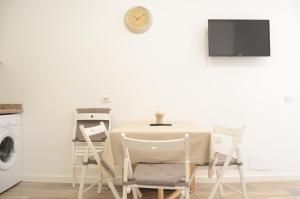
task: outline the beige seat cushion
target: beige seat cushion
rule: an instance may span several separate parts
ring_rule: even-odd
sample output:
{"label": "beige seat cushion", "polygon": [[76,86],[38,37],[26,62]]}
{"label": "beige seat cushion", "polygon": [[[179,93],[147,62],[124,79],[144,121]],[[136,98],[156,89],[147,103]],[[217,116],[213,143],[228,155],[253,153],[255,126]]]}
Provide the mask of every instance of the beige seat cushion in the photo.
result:
{"label": "beige seat cushion", "polygon": [[147,185],[154,186],[168,186],[172,187],[177,186],[186,186],[185,179],[185,165],[183,164],[160,164],[142,163],[138,163],[135,169],[133,176],[133,178],[129,180],[129,184]]}

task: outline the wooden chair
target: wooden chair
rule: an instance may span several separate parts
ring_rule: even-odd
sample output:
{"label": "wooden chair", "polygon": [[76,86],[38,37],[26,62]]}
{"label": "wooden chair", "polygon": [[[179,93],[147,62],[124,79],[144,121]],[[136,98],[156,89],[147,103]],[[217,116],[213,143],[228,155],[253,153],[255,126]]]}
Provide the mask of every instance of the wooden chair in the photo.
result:
{"label": "wooden chair", "polygon": [[[182,192],[181,198],[189,199],[190,195],[190,181],[189,148],[189,138],[188,134],[185,134],[185,137],[181,139],[169,140],[158,141],[150,140],[143,140],[128,138],[123,132],[122,137],[122,141],[124,153],[124,161],[123,184],[123,199],[127,199],[127,195],[131,190],[133,193],[134,199],[138,199],[138,191],[135,191],[135,188],[141,188],[160,189],[158,190],[167,189],[176,190],[180,189]],[[161,152],[184,152],[185,156],[183,158],[185,163],[138,163],[133,172],[132,165],[130,155],[130,150],[142,151],[147,152],[154,152],[159,154]]]}
{"label": "wooden chair", "polygon": [[[243,165],[240,148],[240,144],[242,143],[242,135],[244,131],[244,127],[238,128],[231,128],[215,125],[213,132],[213,135],[216,145],[224,143],[220,136],[230,137],[231,145],[228,153],[226,154],[218,152],[215,153],[215,165],[217,178],[209,195],[208,199],[213,199],[218,189],[219,189],[221,195],[223,195],[223,185],[232,190],[240,193],[243,195],[243,199],[248,199],[246,187],[246,183],[244,173]],[[223,182],[223,178],[225,173],[229,168],[231,169],[235,169],[239,171],[242,192]]]}
{"label": "wooden chair", "polygon": [[[96,165],[99,169],[99,177],[100,175],[107,173],[102,171],[103,167],[101,164],[101,158],[103,151],[97,151],[91,139],[92,136],[97,135],[101,135],[107,137],[108,133],[105,125],[102,121],[99,126],[92,127],[88,128],[86,128],[82,125],[79,127],[82,133],[87,144],[87,146],[84,157],[83,167],[81,179],[78,196],[78,199],[82,199],[83,195],[83,193],[87,191],[97,184],[99,183],[97,182],[95,183],[86,188],[85,187],[85,181],[86,173],[88,166],[92,164]],[[102,185],[102,181],[105,180],[108,186],[112,192],[115,199],[120,199],[120,197],[112,181],[112,179],[108,178],[104,176],[103,175],[104,179],[100,179]],[[89,156],[90,152],[92,155],[92,157]]]}
{"label": "wooden chair", "polygon": [[[79,128],[80,124],[87,128],[99,125],[101,121],[105,124],[108,129],[110,128],[111,118],[111,110],[108,108],[77,108],[74,114],[75,119],[73,131],[72,142],[72,186],[75,187],[76,181],[76,169],[82,169],[83,165],[82,166],[82,161],[85,154],[87,148],[87,144]],[[100,135],[96,135],[91,137],[91,139],[94,144],[96,151],[99,152],[103,151],[103,149],[105,138]],[[92,155],[91,153],[88,155]]]}

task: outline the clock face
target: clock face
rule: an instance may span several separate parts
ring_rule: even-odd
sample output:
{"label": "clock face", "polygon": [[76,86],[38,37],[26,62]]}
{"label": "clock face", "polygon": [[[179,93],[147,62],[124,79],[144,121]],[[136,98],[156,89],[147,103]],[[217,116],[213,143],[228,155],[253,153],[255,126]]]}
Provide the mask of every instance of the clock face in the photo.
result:
{"label": "clock face", "polygon": [[146,8],[139,6],[138,7],[130,8],[132,9],[128,10],[125,16],[125,24],[128,29],[132,32],[137,33],[141,33],[145,32],[151,27],[152,21],[152,17],[150,12]]}

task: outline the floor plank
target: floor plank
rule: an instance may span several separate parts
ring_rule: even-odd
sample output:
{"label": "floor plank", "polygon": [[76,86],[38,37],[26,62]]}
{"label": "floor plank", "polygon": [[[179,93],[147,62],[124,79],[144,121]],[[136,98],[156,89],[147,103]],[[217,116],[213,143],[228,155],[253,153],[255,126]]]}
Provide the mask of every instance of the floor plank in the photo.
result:
{"label": "floor plank", "polygon": [[[72,199],[77,198],[78,186],[74,190],[70,184],[50,183],[21,183],[16,186],[5,192],[0,195],[0,199]],[[249,182],[247,186],[249,194],[249,198],[254,199],[300,199],[300,181],[290,181],[288,182],[270,182],[250,183]],[[96,188],[91,190],[85,194],[84,199],[114,199],[107,187],[103,187],[103,190],[101,194],[96,194]],[[207,198],[209,191],[211,187],[211,184],[198,184],[196,188],[196,193],[193,194],[191,198],[194,199],[201,199]],[[240,194],[231,191],[225,188],[225,193],[222,199],[238,199],[242,198]],[[144,199],[152,199],[157,198],[157,190],[142,190],[143,196]],[[239,188],[239,184],[233,183],[232,186]],[[166,191],[166,196],[172,192]],[[218,193],[215,198],[221,198]],[[121,189],[119,186],[119,191],[121,194]]]}

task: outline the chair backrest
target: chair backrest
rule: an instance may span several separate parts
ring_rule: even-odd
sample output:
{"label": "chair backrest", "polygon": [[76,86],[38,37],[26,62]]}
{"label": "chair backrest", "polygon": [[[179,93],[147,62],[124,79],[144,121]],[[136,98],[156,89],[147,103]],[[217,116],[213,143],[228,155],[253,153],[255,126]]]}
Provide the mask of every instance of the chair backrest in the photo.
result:
{"label": "chair backrest", "polygon": [[184,156],[185,164],[185,172],[186,182],[189,182],[189,166],[190,168],[189,161],[189,135],[185,133],[185,137],[181,139],[165,140],[144,140],[131,138],[127,137],[125,133],[122,133],[121,137],[122,137],[123,150],[124,154],[124,161],[129,161],[130,167],[131,165],[130,155],[129,151],[132,150],[148,152],[157,152],[159,156],[159,152],[169,152],[184,151],[185,157]]}
{"label": "chair backrest", "polygon": [[216,142],[223,143],[223,140],[218,140],[217,136],[220,135],[228,136],[231,138],[231,142],[230,151],[228,155],[234,156],[235,153],[238,160],[239,161],[241,161],[240,147],[239,146],[242,142],[242,138],[245,128],[245,126],[243,126],[239,128],[231,128],[223,126],[216,125],[214,126],[213,135],[214,137]]}
{"label": "chair backrest", "polygon": [[101,121],[100,125],[94,127],[86,128],[82,125],[79,127],[86,142],[89,148],[89,149],[92,153],[92,154],[97,162],[98,165],[100,165],[100,157],[96,150],[94,145],[90,137],[97,134],[105,134],[107,138],[108,134],[107,129],[104,123],[102,122]]}
{"label": "chair backrest", "polygon": [[242,138],[245,127],[246,126],[243,126],[239,128],[232,128],[216,125],[214,127],[213,134],[219,134],[229,136],[233,139],[233,142],[237,144],[241,144],[242,142]]}
{"label": "chair backrest", "polygon": [[[79,126],[82,125],[86,128],[92,127],[98,125],[102,122],[104,123],[107,129],[110,129],[111,121],[111,109],[107,108],[77,108],[74,114],[75,116],[75,121],[73,131],[73,141],[78,141],[83,143],[84,139],[80,130]],[[94,142],[100,142],[102,141],[106,138],[98,135],[95,135],[90,138]]]}

